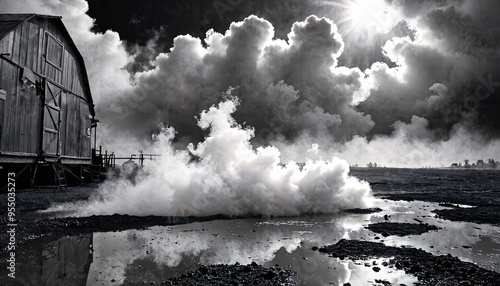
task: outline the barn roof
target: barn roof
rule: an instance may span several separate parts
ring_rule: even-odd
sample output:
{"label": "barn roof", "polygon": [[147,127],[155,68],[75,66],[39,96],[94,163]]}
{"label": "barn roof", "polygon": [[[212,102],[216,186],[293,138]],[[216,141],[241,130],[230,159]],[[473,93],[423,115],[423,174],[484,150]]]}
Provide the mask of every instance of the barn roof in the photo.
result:
{"label": "barn roof", "polygon": [[36,17],[49,19],[53,19],[59,26],[63,34],[67,37],[68,41],[72,47],[76,52],[75,56],[80,73],[82,76],[82,86],[89,105],[91,115],[95,117],[95,111],[88,77],[83,57],[79,51],[77,47],[73,41],[69,33],[65,27],[62,21],[62,17],[58,16],[35,14],[0,14],[0,39],[2,39],[21,24],[28,21],[33,18]]}

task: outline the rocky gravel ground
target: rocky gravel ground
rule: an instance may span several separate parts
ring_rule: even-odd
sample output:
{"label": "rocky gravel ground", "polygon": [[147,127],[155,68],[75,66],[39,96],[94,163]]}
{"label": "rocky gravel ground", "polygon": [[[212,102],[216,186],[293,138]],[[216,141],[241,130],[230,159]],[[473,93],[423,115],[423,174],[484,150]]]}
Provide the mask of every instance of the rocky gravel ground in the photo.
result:
{"label": "rocky gravel ground", "polygon": [[255,263],[247,265],[220,265],[202,266],[195,271],[188,272],[179,277],[175,277],[161,283],[162,286],[178,285],[193,286],[201,285],[212,286],[246,285],[267,286],[279,285],[286,286],[296,285],[293,279],[295,274],[293,271],[277,266],[271,268],[267,268],[260,266]]}
{"label": "rocky gravel ground", "polygon": [[426,232],[440,229],[437,227],[432,225],[421,223],[422,224],[400,223],[384,222],[380,223],[371,224],[365,228],[377,233],[378,233],[385,237],[392,235],[398,236],[415,235],[419,235]]}
{"label": "rocky gravel ground", "polygon": [[321,252],[340,259],[363,260],[369,260],[375,258],[388,258],[380,265],[366,264],[376,272],[380,271],[381,267],[396,268],[394,269],[402,270],[406,273],[417,277],[421,286],[433,286],[437,285],[444,286],[469,285],[496,285],[500,279],[500,274],[492,271],[485,270],[470,262],[464,262],[457,258],[450,255],[444,255],[436,256],[422,250],[409,247],[395,247],[387,246],[382,243],[354,240],[347,240],[343,239],[335,244],[322,247],[318,249]]}

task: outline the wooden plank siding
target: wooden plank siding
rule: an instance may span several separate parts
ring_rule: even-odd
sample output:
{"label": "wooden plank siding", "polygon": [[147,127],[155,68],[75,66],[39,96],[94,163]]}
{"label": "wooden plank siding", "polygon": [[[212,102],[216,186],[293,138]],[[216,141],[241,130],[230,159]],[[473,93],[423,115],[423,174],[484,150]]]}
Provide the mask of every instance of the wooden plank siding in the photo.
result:
{"label": "wooden plank siding", "polygon": [[15,124],[16,116],[17,115],[16,108],[16,86],[17,88],[16,80],[18,77],[18,69],[13,65],[5,61],[2,61],[0,72],[1,77],[0,78],[1,81],[0,88],[6,91],[6,96],[2,128],[2,141],[1,143],[2,151],[15,151],[16,148],[15,143],[17,137],[15,128],[17,124]]}
{"label": "wooden plank siding", "polygon": [[19,138],[19,144],[20,150],[17,152],[35,154],[37,153],[39,139],[38,132],[39,128],[40,100],[40,96],[36,94],[36,89],[34,85],[30,83],[24,83],[26,84],[19,85],[17,94],[18,100],[18,106],[16,107],[18,111],[18,121],[20,118],[19,130],[20,134],[18,134]]}
{"label": "wooden plank siding", "polygon": [[[9,53],[12,55],[8,58],[13,62],[22,67],[26,67],[39,74],[47,77],[53,80],[75,94],[84,98],[80,75],[75,59],[75,51],[68,49],[69,43],[58,31],[53,21],[34,21],[39,23],[35,23],[27,22],[22,24],[11,33],[0,41],[0,45],[2,54]],[[61,44],[63,53],[61,57],[61,61],[55,65],[47,63],[47,59],[55,56],[55,50],[50,48],[49,44],[54,40]],[[45,23],[45,27],[40,25]]]}
{"label": "wooden plank siding", "polygon": [[88,103],[84,100],[80,98],[80,109],[79,111],[81,128],[79,129],[80,131],[79,141],[82,143],[77,145],[79,148],[78,157],[90,157],[91,147],[91,132],[92,118],[88,112]]}
{"label": "wooden plank siding", "polygon": [[[52,17],[35,16],[17,26],[0,40],[0,51],[3,55],[0,59],[0,89],[5,99],[0,98],[0,153],[12,153],[40,155],[40,146],[47,154],[77,158],[90,158],[90,138],[87,134],[87,128],[91,127],[91,116],[93,109],[89,93],[88,82],[80,55],[58,18]],[[35,83],[22,77],[26,74],[35,75]],[[40,89],[42,81],[56,94],[51,94],[48,88]],[[85,81],[86,87],[82,87]]]}
{"label": "wooden plank siding", "polygon": [[[38,145],[38,140],[37,131],[39,127],[38,123],[40,111],[40,97],[36,95],[36,89],[29,83],[21,84],[23,83],[16,84],[16,79],[20,77],[19,70],[13,65],[3,62],[0,68],[0,72],[2,75],[2,89],[6,87],[6,96],[3,119],[2,130],[1,150],[5,151],[36,154]],[[7,81],[3,82],[8,78],[11,79]]]}

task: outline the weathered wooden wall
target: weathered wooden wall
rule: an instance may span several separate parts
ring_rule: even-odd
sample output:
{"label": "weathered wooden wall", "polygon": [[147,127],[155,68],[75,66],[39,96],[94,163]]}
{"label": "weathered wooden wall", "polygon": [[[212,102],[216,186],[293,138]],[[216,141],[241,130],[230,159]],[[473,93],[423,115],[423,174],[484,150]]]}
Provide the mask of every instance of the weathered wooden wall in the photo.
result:
{"label": "weathered wooden wall", "polygon": [[3,110],[2,127],[1,148],[2,152],[6,151],[26,154],[37,154],[39,142],[40,114],[40,96],[36,96],[36,90],[30,83],[21,83],[19,80],[21,70],[14,65],[4,61],[0,61],[0,73],[2,77],[0,81],[0,87],[6,91],[6,97]]}
{"label": "weathered wooden wall", "polygon": [[65,36],[57,22],[52,19],[35,17],[19,26],[0,41],[0,52],[3,54],[10,53],[11,57],[6,57],[21,67],[26,67],[39,74],[44,75],[63,86],[71,92],[77,95],[83,96],[80,73],[75,60],[76,51],[71,47],[70,40]]}
{"label": "weathered wooden wall", "polygon": [[[0,151],[31,154],[37,153],[42,140],[42,150],[47,154],[84,158],[90,158],[90,136],[86,135],[91,126],[91,120],[88,101],[82,85],[83,78],[81,73],[85,71],[78,62],[79,53],[74,46],[58,19],[53,18],[33,17],[28,21],[21,24],[0,40],[0,51],[5,59],[0,59],[0,90],[5,90],[5,95],[0,94],[0,110],[1,138]],[[47,80],[44,92],[37,92],[35,81],[43,82],[40,76],[45,76]],[[41,107],[41,100],[44,94],[46,106]],[[43,119],[41,113],[44,112]]]}

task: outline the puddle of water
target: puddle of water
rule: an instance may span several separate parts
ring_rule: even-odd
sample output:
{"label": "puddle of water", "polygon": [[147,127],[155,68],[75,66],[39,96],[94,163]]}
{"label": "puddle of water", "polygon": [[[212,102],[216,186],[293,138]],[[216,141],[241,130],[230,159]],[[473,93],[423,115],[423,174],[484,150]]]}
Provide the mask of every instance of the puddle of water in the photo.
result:
{"label": "puddle of water", "polygon": [[[24,281],[37,281],[32,285],[42,285],[48,280],[50,285],[66,284],[73,279],[87,285],[134,285],[153,282],[158,283],[168,278],[179,276],[187,271],[197,269],[200,265],[246,263],[255,262],[266,267],[271,267],[277,264],[298,272],[296,279],[299,285],[342,285],[349,282],[353,285],[374,285],[378,281],[386,281],[396,285],[412,285],[417,279],[395,269],[381,266],[387,259],[372,259],[368,261],[351,261],[332,258],[311,249],[315,246],[322,246],[335,243],[343,238],[383,242],[391,246],[409,245],[439,255],[451,253],[465,261],[471,261],[486,269],[500,272],[500,227],[467,223],[456,223],[435,218],[432,210],[445,208],[432,203],[416,202],[399,202],[378,200],[378,205],[385,210],[379,213],[364,215],[355,214],[307,216],[295,218],[251,219],[207,222],[165,227],[153,227],[143,230],[130,230],[119,232],[95,233],[90,237],[46,237],[21,245],[20,249],[18,278]],[[441,227],[438,231],[404,237],[383,237],[364,228],[367,224],[386,221],[384,215],[390,216],[388,221],[418,223],[415,219]],[[5,277],[5,271],[1,269],[0,278]],[[373,270],[379,265],[380,272]]]}
{"label": "puddle of water", "polygon": [[7,276],[9,272],[4,264],[7,258],[6,254],[1,254],[0,282],[6,282],[2,285],[8,285],[12,286],[21,285],[86,285],[90,265],[94,259],[90,247],[92,240],[92,235],[72,237],[45,236],[18,246],[15,251],[16,255],[15,280]]}
{"label": "puddle of water", "polygon": [[420,248],[435,255],[445,255],[450,254],[458,257],[462,260],[472,262],[485,269],[500,272],[500,227],[484,224],[480,224],[465,222],[452,222],[447,220],[436,218],[432,210],[439,209],[449,209],[446,207],[442,207],[436,204],[432,204],[425,202],[404,202],[384,201],[385,206],[383,212],[373,214],[371,218],[371,222],[380,222],[385,221],[384,215],[390,215],[390,222],[399,222],[418,223],[415,219],[438,227],[441,229],[418,235],[412,235],[403,237],[391,236],[383,238],[386,245],[393,246],[398,246],[409,245],[415,248]]}
{"label": "puddle of water", "polygon": [[[170,227],[155,227],[140,231],[133,230],[117,233],[94,233],[94,259],[88,279],[88,285],[101,285],[113,280],[125,285],[156,281],[180,275],[188,270],[195,270],[201,265],[226,264],[248,264],[255,262],[266,267],[271,267],[277,264],[283,267],[287,267],[299,273],[297,277],[298,285],[342,285],[350,281],[357,285],[373,285],[368,281],[383,280],[399,285],[417,280],[399,271],[382,267],[379,272],[375,272],[371,263],[368,268],[363,262],[342,261],[312,250],[312,246],[322,246],[328,243],[333,243],[346,236],[351,230],[342,222],[356,220],[362,223],[367,217],[363,215],[355,217],[315,216],[292,219],[287,218],[267,220],[250,219],[242,220],[206,222]],[[381,265],[383,260],[372,260]]]}

